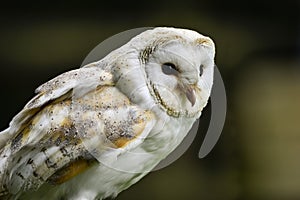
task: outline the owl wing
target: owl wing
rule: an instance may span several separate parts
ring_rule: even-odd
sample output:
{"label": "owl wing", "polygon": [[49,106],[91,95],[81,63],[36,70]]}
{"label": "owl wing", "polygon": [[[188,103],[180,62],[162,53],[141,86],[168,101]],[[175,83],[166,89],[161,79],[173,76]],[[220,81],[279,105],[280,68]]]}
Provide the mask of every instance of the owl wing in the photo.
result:
{"label": "owl wing", "polygon": [[[81,96],[95,88],[99,85],[113,85],[112,76],[110,72],[107,72],[96,66],[96,62],[89,65],[89,66],[64,73],[51,80],[37,88],[36,91],[37,95],[30,101],[26,104],[22,111],[15,116],[10,123],[9,128],[8,128],[0,133],[0,149],[4,146],[8,139],[10,139],[20,132],[25,127],[35,114],[41,110],[41,108],[51,101],[57,101],[65,99],[69,97],[73,94],[77,97]],[[72,93],[68,92],[72,91]]]}
{"label": "owl wing", "polygon": [[64,182],[84,171],[94,164],[103,155],[117,155],[141,143],[153,127],[155,119],[153,113],[142,109],[131,103],[127,97],[114,86],[112,74],[96,67],[88,67],[68,72],[57,77],[38,88],[38,93],[12,121],[10,127],[6,130],[9,136],[0,156],[0,179],[2,186],[2,193],[8,192],[14,194],[31,189],[36,189],[45,182],[59,184]]}

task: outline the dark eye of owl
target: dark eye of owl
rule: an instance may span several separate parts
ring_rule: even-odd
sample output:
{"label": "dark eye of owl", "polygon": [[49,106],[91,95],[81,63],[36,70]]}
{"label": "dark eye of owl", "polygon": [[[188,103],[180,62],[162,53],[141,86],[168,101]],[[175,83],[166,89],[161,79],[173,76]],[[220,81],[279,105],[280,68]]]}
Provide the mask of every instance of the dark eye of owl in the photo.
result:
{"label": "dark eye of owl", "polygon": [[162,72],[167,75],[173,75],[177,76],[179,73],[178,69],[177,68],[173,63],[164,63],[162,66]]}
{"label": "dark eye of owl", "polygon": [[201,77],[203,73],[203,69],[204,67],[201,63],[200,68],[200,75]]}

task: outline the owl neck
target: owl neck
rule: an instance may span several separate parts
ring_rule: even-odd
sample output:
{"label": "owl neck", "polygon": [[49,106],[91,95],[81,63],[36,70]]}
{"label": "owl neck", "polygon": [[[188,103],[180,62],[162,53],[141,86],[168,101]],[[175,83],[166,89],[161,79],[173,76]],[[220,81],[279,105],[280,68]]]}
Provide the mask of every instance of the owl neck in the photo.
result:
{"label": "owl neck", "polygon": [[138,62],[134,62],[133,60],[118,59],[118,61],[113,64],[111,69],[114,75],[114,77],[115,87],[119,89],[122,93],[126,95],[132,103],[137,105],[147,110],[152,110],[150,109],[154,106],[155,102],[152,96],[149,91],[147,84],[147,78],[141,69]]}

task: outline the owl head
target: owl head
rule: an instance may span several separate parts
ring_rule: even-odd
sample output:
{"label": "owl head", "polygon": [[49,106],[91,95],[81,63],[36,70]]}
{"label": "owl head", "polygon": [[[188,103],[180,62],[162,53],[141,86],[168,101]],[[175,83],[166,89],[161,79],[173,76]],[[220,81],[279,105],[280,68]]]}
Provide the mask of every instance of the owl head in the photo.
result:
{"label": "owl head", "polygon": [[153,105],[157,105],[169,115],[175,117],[183,116],[190,117],[199,117],[209,98],[213,82],[214,59],[215,51],[214,43],[211,39],[191,30],[174,28],[163,28],[159,27],[144,32],[135,37],[122,47],[116,51],[110,58],[113,62],[117,87],[129,96],[132,102],[143,104],[148,109]]}

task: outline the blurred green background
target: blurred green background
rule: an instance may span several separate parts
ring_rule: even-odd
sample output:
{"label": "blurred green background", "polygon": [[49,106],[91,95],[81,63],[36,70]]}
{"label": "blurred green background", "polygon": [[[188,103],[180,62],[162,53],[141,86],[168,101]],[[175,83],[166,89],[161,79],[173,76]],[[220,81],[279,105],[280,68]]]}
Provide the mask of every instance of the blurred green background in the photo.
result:
{"label": "blurred green background", "polygon": [[143,3],[137,0],[120,2],[110,1],[105,2],[97,1],[54,1],[11,3],[0,7],[0,72],[1,97],[0,128],[5,129],[12,117],[19,111],[34,94],[34,89],[44,82],[63,72],[79,67],[85,57],[95,46],[108,37],[131,28],[150,26],[172,26],[194,29],[213,38],[217,47],[216,61],[225,83],[228,100],[228,113],[223,133],[214,150],[204,159],[199,159],[197,155],[206,130],[209,116],[209,107],[204,112],[199,133],[189,150],[178,160],[168,167],[150,174],[135,185],[118,196],[118,200],[132,200],[143,199],[147,200],[216,199],[232,200],[241,199],[287,200],[300,199],[300,37],[300,2],[287,0],[283,1],[224,1],[208,0],[204,1],[188,0],[180,2],[165,2],[154,0]]}

